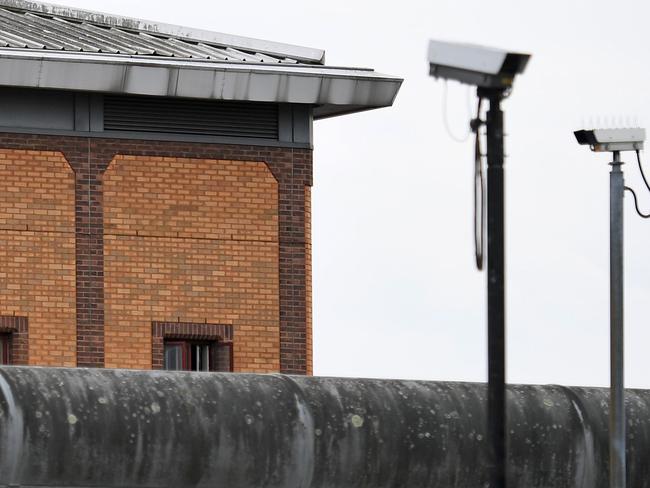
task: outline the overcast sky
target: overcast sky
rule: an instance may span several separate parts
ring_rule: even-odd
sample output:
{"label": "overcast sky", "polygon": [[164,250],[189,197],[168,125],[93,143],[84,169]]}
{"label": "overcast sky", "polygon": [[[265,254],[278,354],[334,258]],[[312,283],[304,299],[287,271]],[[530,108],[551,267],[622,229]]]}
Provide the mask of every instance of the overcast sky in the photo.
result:
{"label": "overcast sky", "polygon": [[[609,364],[608,155],[596,155],[575,143],[571,132],[587,123],[621,124],[628,119],[643,124],[650,120],[650,72],[648,61],[650,6],[642,0],[596,1],[444,0],[391,2],[363,0],[215,2],[211,0],[162,1],[68,0],[64,4],[218,31],[326,49],[327,64],[369,67],[406,78],[394,107],[315,123],[313,211],[315,374],[324,375],[481,381],[486,379],[486,312],[485,275],[475,270],[473,259],[472,214],[472,142],[454,143],[442,124],[443,83],[428,77],[426,50],[428,38],[478,43],[531,53],[534,57],[504,106],[506,113],[507,296],[508,376],[509,382],[608,385]],[[650,388],[650,222],[636,217],[629,196],[626,200],[626,374],[628,386]],[[456,135],[465,133],[474,95],[461,85],[448,85],[448,118]],[[625,155],[626,180],[638,191],[645,209],[650,211],[650,194],[644,190],[631,154]]]}

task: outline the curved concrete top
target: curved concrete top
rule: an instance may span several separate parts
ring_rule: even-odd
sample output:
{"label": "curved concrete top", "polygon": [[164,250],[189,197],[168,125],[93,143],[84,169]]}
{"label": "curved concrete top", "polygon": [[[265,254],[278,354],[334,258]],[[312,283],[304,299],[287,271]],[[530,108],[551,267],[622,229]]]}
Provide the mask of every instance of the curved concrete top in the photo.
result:
{"label": "curved concrete top", "polygon": [[[294,487],[298,488],[479,487],[487,482],[488,447],[485,431],[485,384],[305,377],[273,375],[191,373],[4,367],[0,369],[0,479],[3,484],[23,486],[78,487]],[[607,487],[607,389],[549,386],[511,386],[508,399],[511,486],[540,487]],[[650,486],[650,391],[627,391],[630,487]]]}

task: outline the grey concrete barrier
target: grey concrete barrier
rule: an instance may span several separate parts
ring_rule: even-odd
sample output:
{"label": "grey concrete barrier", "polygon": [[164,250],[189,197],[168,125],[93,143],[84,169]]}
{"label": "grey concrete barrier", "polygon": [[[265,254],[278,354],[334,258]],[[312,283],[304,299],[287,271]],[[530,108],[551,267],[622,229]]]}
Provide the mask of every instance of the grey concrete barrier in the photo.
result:
{"label": "grey concrete barrier", "polygon": [[[103,487],[352,488],[486,487],[487,482],[488,448],[485,425],[486,388],[485,384],[413,381],[304,377],[273,375],[151,372],[121,370],[0,367],[0,486],[43,487]],[[608,389],[549,386],[510,386],[508,392],[509,477],[512,487],[606,487],[608,468],[607,423]],[[628,419],[628,479],[630,488],[650,487],[650,391],[628,390],[626,400]]]}

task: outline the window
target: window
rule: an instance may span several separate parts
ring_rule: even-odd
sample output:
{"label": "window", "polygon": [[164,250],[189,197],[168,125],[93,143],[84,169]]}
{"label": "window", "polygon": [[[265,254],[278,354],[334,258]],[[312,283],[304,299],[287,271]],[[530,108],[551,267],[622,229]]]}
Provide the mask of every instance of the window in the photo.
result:
{"label": "window", "polygon": [[164,369],[169,370],[200,371],[216,371],[215,359],[216,343],[213,341],[196,341],[170,340],[165,342],[164,347]]}
{"label": "window", "polygon": [[199,323],[185,322],[164,322],[152,321],[152,369],[199,371],[232,372],[234,364],[233,357],[233,325],[228,325],[203,322]]}
{"label": "window", "polygon": [[0,315],[0,365],[28,365],[28,321],[27,317],[11,315]]}
{"label": "window", "polygon": [[10,363],[9,358],[9,348],[11,337],[9,334],[0,334],[0,365],[7,365]]}

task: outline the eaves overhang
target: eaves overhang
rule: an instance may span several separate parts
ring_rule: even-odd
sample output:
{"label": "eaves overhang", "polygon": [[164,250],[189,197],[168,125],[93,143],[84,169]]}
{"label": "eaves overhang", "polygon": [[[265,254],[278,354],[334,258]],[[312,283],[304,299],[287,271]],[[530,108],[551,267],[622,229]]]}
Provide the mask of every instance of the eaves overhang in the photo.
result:
{"label": "eaves overhang", "polygon": [[403,80],[397,77],[382,74],[366,69],[297,64],[293,65],[217,61],[103,54],[75,53],[28,49],[0,49],[0,86],[71,90],[78,91],[202,99],[303,104],[313,105],[315,119],[347,114],[392,105]]}

